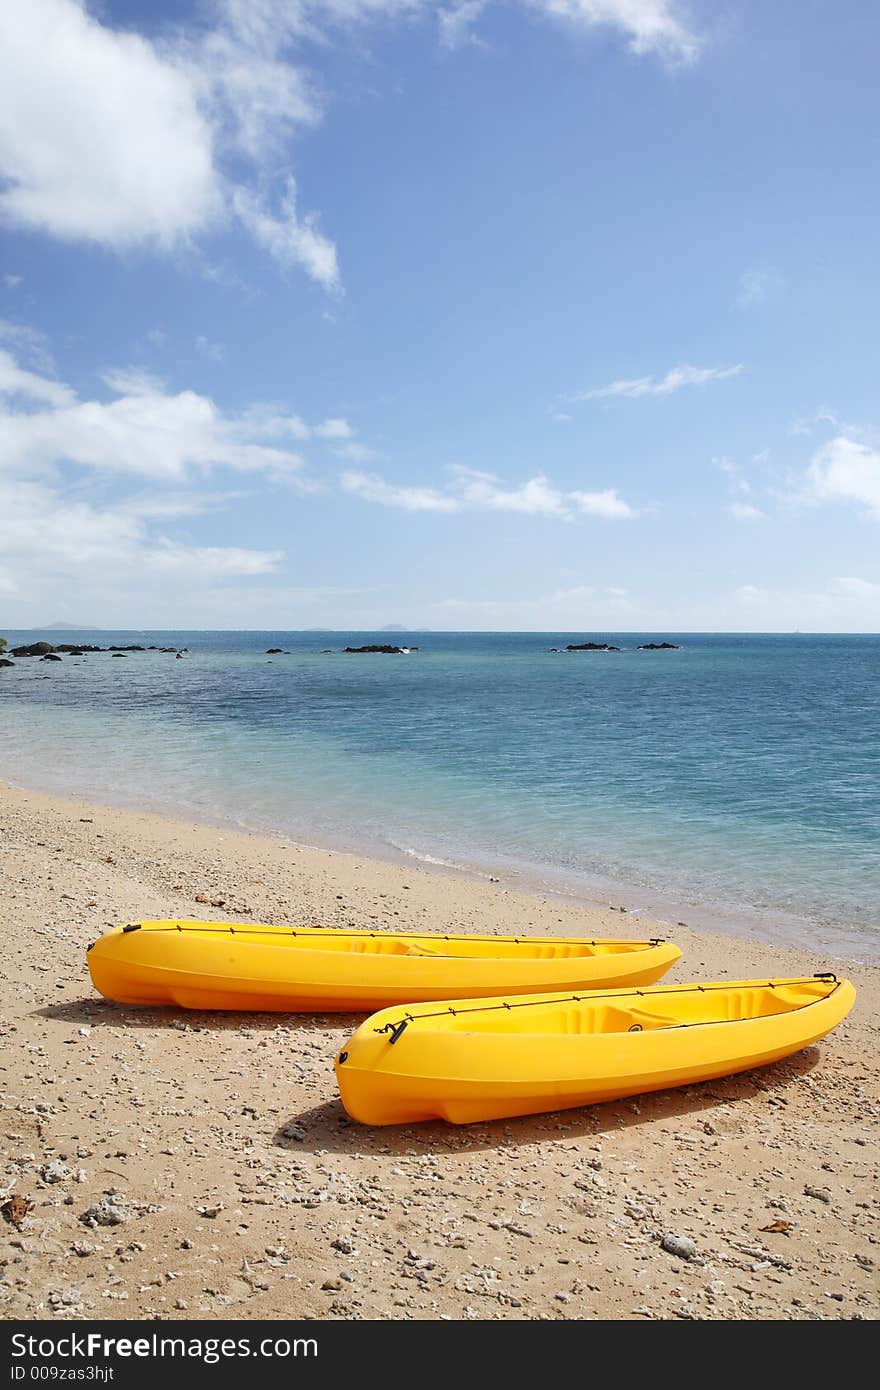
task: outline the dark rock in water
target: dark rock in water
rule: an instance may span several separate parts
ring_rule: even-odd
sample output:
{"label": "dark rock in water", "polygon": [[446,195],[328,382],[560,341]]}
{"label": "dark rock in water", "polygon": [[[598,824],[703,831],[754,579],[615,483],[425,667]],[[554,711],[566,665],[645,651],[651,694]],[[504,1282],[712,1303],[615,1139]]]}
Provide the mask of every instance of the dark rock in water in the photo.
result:
{"label": "dark rock in water", "polygon": [[266,654],[282,654],[282,649],[278,648],[271,648],[267,650]]}
{"label": "dark rock in water", "polygon": [[322,649],[322,654],[333,654],[333,649]]}
{"label": "dark rock in water", "polygon": [[107,650],[114,653],[125,652],[142,652],[146,650],[142,645],[127,645],[125,646],[111,646],[106,649]]}
{"label": "dark rock in water", "polygon": [[40,641],[32,644],[15,648],[11,650],[11,655],[16,657],[39,656],[43,656],[51,653],[54,649],[51,643]]}
{"label": "dark rock in water", "polygon": [[0,657],[0,668],[5,667],[10,667],[14,668],[15,664],[14,662],[4,657]]}
{"label": "dark rock in water", "polygon": [[72,655],[81,656],[89,652],[99,652],[104,649],[96,645],[79,644],[57,644],[54,648],[55,651],[65,653]]}
{"label": "dark rock in water", "polygon": [[603,643],[586,642],[581,644],[568,644],[564,650],[568,651],[621,651],[619,647]]}
{"label": "dark rock in water", "polygon": [[111,654],[114,659],[126,659],[126,654],[120,651],[116,651]]}
{"label": "dark rock in water", "polygon": [[664,641],[660,643],[649,643],[640,645],[637,650],[678,650],[682,649],[679,645]]}
{"label": "dark rock in water", "polygon": [[182,652],[178,652],[174,655],[176,655],[176,659],[183,659],[183,654]]}
{"label": "dark rock in water", "polygon": [[404,654],[407,649],[395,645],[385,644],[371,644],[359,647],[346,647],[342,650],[346,653],[370,653],[393,654]]}
{"label": "dark rock in water", "polygon": [[41,658],[42,661],[47,661],[60,662],[63,660],[61,656],[54,653],[49,653]]}

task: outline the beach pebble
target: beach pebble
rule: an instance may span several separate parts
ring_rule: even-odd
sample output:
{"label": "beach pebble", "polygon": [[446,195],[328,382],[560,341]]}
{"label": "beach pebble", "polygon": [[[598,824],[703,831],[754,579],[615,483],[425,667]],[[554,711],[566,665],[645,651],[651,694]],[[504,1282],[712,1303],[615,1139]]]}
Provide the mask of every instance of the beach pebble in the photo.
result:
{"label": "beach pebble", "polygon": [[332,1241],[332,1248],[344,1254],[352,1254],[354,1251],[354,1246],[350,1239],[346,1237],[338,1237]]}
{"label": "beach pebble", "polygon": [[808,1184],[803,1189],[805,1195],[826,1204],[830,1204],[832,1200],[831,1192],[826,1188],[821,1188]]}
{"label": "beach pebble", "polygon": [[55,1184],[71,1180],[76,1177],[76,1172],[67,1166],[59,1159],[55,1159],[41,1167],[40,1173],[43,1181],[49,1184]]}
{"label": "beach pebble", "polygon": [[684,1260],[691,1260],[697,1253],[696,1243],[689,1237],[672,1233],[667,1233],[662,1237],[661,1248],[668,1253]]}
{"label": "beach pebble", "polygon": [[50,1292],[48,1301],[53,1308],[74,1307],[82,1303],[82,1290],[74,1285]]}
{"label": "beach pebble", "polygon": [[79,1218],[82,1223],[90,1227],[101,1226],[113,1226],[122,1224],[129,1219],[132,1213],[127,1201],[123,1195],[114,1191],[104,1194],[99,1201],[86,1209]]}
{"label": "beach pebble", "polygon": [[282,1137],[301,1142],[306,1138],[307,1132],[302,1126],[292,1121],[281,1130]]}

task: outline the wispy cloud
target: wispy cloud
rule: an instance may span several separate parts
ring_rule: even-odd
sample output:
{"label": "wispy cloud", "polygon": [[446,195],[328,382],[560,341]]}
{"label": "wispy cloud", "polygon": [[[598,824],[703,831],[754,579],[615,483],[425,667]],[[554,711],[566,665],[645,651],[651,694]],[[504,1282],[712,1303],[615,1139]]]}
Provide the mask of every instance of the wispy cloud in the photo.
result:
{"label": "wispy cloud", "polygon": [[350,440],[354,433],[350,424],[344,418],[330,418],[313,428],[313,433],[318,437],[328,440]]}
{"label": "wispy cloud", "polygon": [[55,375],[56,367],[44,334],[35,329],[31,325],[0,318],[0,342],[6,345],[18,358],[36,371],[49,375]]}
{"label": "wispy cloud", "polygon": [[731,617],[735,617],[737,609],[742,615],[742,621],[755,630],[773,631],[799,629],[806,631],[876,631],[880,583],[855,576],[831,577],[809,590],[775,588],[757,583],[740,585],[733,593]]}
{"label": "wispy cloud", "polygon": [[811,415],[797,418],[788,426],[788,433],[793,436],[808,436],[816,432],[819,427],[826,426],[844,431],[850,428],[835,413],[826,407],[822,407]]}
{"label": "wispy cloud", "polygon": [[222,362],[225,354],[222,344],[213,341],[209,339],[204,335],[198,335],[195,340],[195,346],[200,355],[216,363]]}
{"label": "wispy cloud", "polygon": [[630,379],[619,379],[607,385],[590,389],[566,398],[572,401],[584,401],[616,397],[637,398],[648,396],[663,397],[689,386],[699,386],[737,376],[745,370],[743,364],[719,368],[703,368],[681,363],[659,378],[648,376]]}
{"label": "wispy cloud", "polygon": [[486,9],[490,0],[459,0],[445,8],[441,7],[438,11],[438,29],[441,46],[450,51],[461,47],[466,44],[479,44],[481,40],[474,34],[474,27]]}
{"label": "wispy cloud", "polygon": [[636,54],[657,54],[674,65],[686,65],[695,62],[702,47],[702,40],[684,19],[681,6],[673,0],[525,0],[530,7],[549,17],[565,20],[579,28],[587,30],[602,26],[616,29],[626,35],[629,48]]}
{"label": "wispy cloud", "polygon": [[377,475],[352,470],[343,473],[340,480],[343,489],[372,502],[411,511],[426,511],[453,513],[471,510],[510,512],[569,520],[578,514],[595,516],[608,520],[626,519],[635,515],[633,508],[612,489],[596,491],[560,490],[541,473],[515,487],[505,485],[493,474],[457,466],[451,470],[452,480],[446,488],[393,484]]}
{"label": "wispy cloud", "polygon": [[349,440],[341,445],[336,451],[339,456],[354,464],[368,464],[374,462],[381,457],[380,452],[356,440]]}
{"label": "wispy cloud", "polygon": [[778,271],[771,267],[747,269],[740,275],[737,290],[737,304],[742,308],[756,307],[779,298],[785,289],[785,281]]}
{"label": "wispy cloud", "polygon": [[296,183],[292,176],[287,179],[277,212],[268,206],[265,196],[240,187],[233,191],[232,204],[239,218],[255,238],[282,264],[301,267],[313,279],[335,294],[342,291],[336,248],[333,242],[320,231],[315,214],[309,213],[302,216],[298,213]]}
{"label": "wispy cloud", "polygon": [[734,501],[729,506],[729,510],[736,520],[747,522],[759,521],[767,519],[767,514],[755,505],[748,503],[738,501]]}
{"label": "wispy cloud", "polygon": [[597,631],[632,622],[633,604],[628,591],[618,586],[579,584],[532,596],[506,597],[449,597],[430,604],[427,609],[430,625],[437,621],[441,627],[451,622],[457,627],[483,623],[496,627],[545,630]]}
{"label": "wispy cloud", "polygon": [[409,511],[455,512],[460,510],[460,503],[456,498],[429,487],[390,484],[376,475],[350,470],[341,475],[340,482],[343,489],[368,501]]}

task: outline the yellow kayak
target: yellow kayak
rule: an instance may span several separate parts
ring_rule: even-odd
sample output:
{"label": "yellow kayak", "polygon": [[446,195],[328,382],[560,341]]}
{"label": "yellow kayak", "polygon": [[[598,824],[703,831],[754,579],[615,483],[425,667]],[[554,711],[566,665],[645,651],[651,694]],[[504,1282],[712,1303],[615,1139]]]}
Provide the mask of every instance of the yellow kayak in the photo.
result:
{"label": "yellow kayak", "polygon": [[336,1074],[344,1107],[354,1119],[369,1125],[401,1124],[438,1118],[465,1123],[575,1107],[724,1076],[776,1061],[822,1038],[848,1014],[856,998],[853,985],[830,974],[806,978],[759,980],[471,1000],[463,1005],[443,1002],[424,1009],[386,1009],[365,1020],[336,1058]]}
{"label": "yellow kayak", "polygon": [[281,1011],[369,1011],[390,1005],[498,994],[645,984],[658,980],[682,953],[669,941],[591,940],[571,938],[427,935],[207,922],[143,921],[113,928],[88,949],[87,960],[93,984],[106,997],[125,1004],[173,1004],[188,1008]]}

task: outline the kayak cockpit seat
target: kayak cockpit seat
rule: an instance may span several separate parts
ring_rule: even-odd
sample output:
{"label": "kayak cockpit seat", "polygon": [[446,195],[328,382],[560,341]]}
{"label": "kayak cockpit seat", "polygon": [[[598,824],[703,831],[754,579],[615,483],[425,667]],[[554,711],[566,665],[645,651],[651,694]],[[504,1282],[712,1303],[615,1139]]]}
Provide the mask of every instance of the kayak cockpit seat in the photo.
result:
{"label": "kayak cockpit seat", "polygon": [[630,1020],[627,1032],[638,1032],[652,1029],[673,1027],[681,1025],[682,1020],[673,1016],[651,1012],[637,1008],[632,1008],[625,1011],[626,1015]]}

